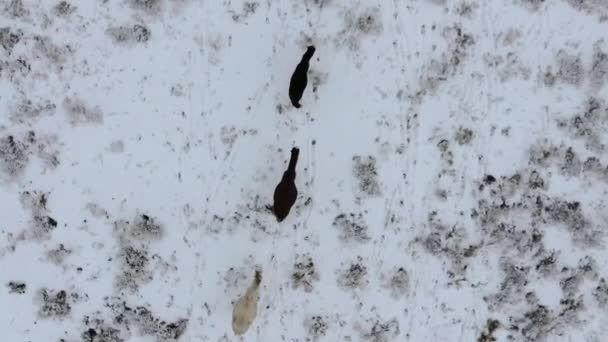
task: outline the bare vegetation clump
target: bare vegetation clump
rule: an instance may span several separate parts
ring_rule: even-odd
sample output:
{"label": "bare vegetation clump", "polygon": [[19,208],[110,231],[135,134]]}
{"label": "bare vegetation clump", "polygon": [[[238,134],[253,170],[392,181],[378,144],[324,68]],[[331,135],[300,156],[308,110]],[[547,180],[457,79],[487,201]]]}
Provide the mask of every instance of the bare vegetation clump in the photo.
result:
{"label": "bare vegetation clump", "polygon": [[48,193],[37,191],[26,191],[21,194],[21,202],[23,206],[31,211],[31,224],[30,229],[27,233],[27,237],[36,240],[46,240],[50,239],[52,233],[58,226],[58,221],[49,215],[49,210],[47,209]]}
{"label": "bare vegetation clump", "polygon": [[61,17],[69,16],[71,14],[77,10],[77,7],[69,2],[64,0],[62,0],[53,7],[53,12],[56,16]]}
{"label": "bare vegetation clump", "polygon": [[41,300],[41,306],[39,310],[40,317],[47,318],[55,317],[62,318],[69,315],[72,309],[69,300],[67,293],[63,290],[56,291],[50,290],[44,288],[39,291],[39,297]]}
{"label": "bare vegetation clump", "polygon": [[163,234],[163,229],[161,225],[155,221],[155,219],[145,214],[141,214],[143,215],[138,216],[134,223],[131,225],[129,233],[131,237],[142,240],[158,240],[162,238]]}
{"label": "bare vegetation clump", "polygon": [[380,184],[378,180],[378,172],[375,158],[371,156],[366,157],[354,156],[353,159],[353,173],[358,182],[358,187],[359,191],[368,196],[379,196],[381,192]]}
{"label": "bare vegetation clump", "polygon": [[337,228],[340,232],[339,238],[343,241],[347,242],[351,241],[363,243],[368,241],[371,239],[368,235],[368,225],[364,222],[362,214],[357,214],[351,213],[349,214],[341,214],[335,217],[332,225]]}
{"label": "bare vegetation clump", "polygon": [[589,76],[592,87],[598,90],[602,88],[608,79],[608,54],[605,53],[600,46],[599,42],[594,44],[591,68],[589,71]]}
{"label": "bare vegetation clump", "polygon": [[76,97],[70,98],[68,97],[64,99],[63,104],[64,109],[69,122],[74,126],[77,126],[89,124],[99,124],[103,123],[103,116],[100,110],[96,108],[92,108],[88,107],[82,99]]}
{"label": "bare vegetation clump", "polygon": [[132,292],[136,292],[140,286],[149,282],[153,279],[150,269],[150,258],[148,250],[145,248],[137,248],[131,245],[127,245],[122,248],[120,255],[121,269],[115,278],[115,286],[119,289],[124,289]]}
{"label": "bare vegetation clump", "polygon": [[161,341],[173,341],[178,340],[184,333],[188,326],[189,320],[186,318],[180,318],[173,321],[166,321],[155,315],[148,307],[144,306],[130,307],[124,300],[114,300],[115,298],[106,304],[112,312],[114,323],[127,329],[128,330],[137,329],[141,335],[152,336]]}
{"label": "bare vegetation clump", "polygon": [[368,319],[365,324],[369,326],[369,330],[364,330],[361,335],[364,341],[377,342],[386,342],[395,341],[400,334],[399,321],[395,318],[385,321],[379,318],[374,319]]}
{"label": "bare vegetation clump", "polygon": [[150,30],[147,26],[140,24],[132,24],[134,25],[113,26],[107,29],[108,34],[116,44],[123,44],[144,43],[150,40],[152,35]]}
{"label": "bare vegetation clump", "polygon": [[481,333],[477,340],[477,342],[496,342],[496,338],[494,336],[494,332],[500,327],[500,323],[498,320],[492,319],[488,319],[486,323],[486,327],[484,329]]}
{"label": "bare vegetation clump", "polygon": [[4,11],[9,17],[16,18],[20,18],[29,16],[30,12],[30,10],[25,7],[23,1],[24,0],[10,0],[4,7]]}
{"label": "bare vegetation clump", "polygon": [[314,288],[315,283],[319,281],[319,276],[316,270],[315,265],[312,259],[309,255],[302,255],[304,256],[299,256],[294,266],[294,269],[291,276],[292,284],[293,288],[297,288],[301,287],[307,292],[311,292]]}
{"label": "bare vegetation clump", "polygon": [[52,41],[50,37],[46,36],[34,36],[34,50],[39,54],[44,57],[48,60],[53,64],[59,66],[63,64],[67,61],[67,57],[71,54],[70,46],[60,46],[56,44]]}
{"label": "bare vegetation clump", "polygon": [[59,265],[63,263],[65,259],[66,258],[72,254],[72,250],[70,249],[66,249],[64,245],[65,244],[58,244],[60,245],[56,248],[47,251],[46,255],[48,260],[52,263],[56,265]]}
{"label": "bare vegetation clump", "polygon": [[48,100],[43,100],[33,101],[29,99],[24,99],[16,105],[10,117],[12,122],[21,124],[26,123],[30,124],[35,122],[40,118],[44,116],[51,116],[55,113],[56,105]]}
{"label": "bare vegetation clump", "polygon": [[600,307],[604,308],[608,308],[608,284],[605,278],[601,278],[598,283],[596,287],[593,290],[592,294],[594,298]]}
{"label": "bare vegetation clump", "polygon": [[11,281],[7,283],[7,287],[9,288],[9,293],[18,294],[25,294],[27,286],[24,282],[16,281]]}
{"label": "bare vegetation clump", "polygon": [[572,137],[583,140],[587,149],[597,152],[601,152],[605,150],[604,132],[608,125],[608,108],[604,100],[594,97],[590,97],[585,102],[582,111],[567,119],[558,121],[558,126],[568,132]]}
{"label": "bare vegetation clump", "polygon": [[500,259],[500,266],[504,275],[503,279],[500,284],[498,291],[494,294],[483,298],[486,302],[491,310],[498,309],[506,305],[510,305],[518,302],[522,300],[528,284],[528,279],[530,267],[513,264],[513,261],[506,258]]}
{"label": "bare vegetation clump", "polygon": [[27,143],[19,139],[12,135],[8,135],[0,139],[0,166],[2,171],[9,179],[13,179],[24,172],[30,160],[30,152],[29,154],[30,147]]}
{"label": "bare vegetation clump", "polygon": [[9,55],[12,53],[13,49],[22,39],[24,35],[23,31],[19,29],[14,30],[9,27],[2,27],[0,30],[0,45]]}
{"label": "bare vegetation clump", "polygon": [[353,289],[362,288],[366,286],[368,282],[367,278],[368,270],[367,266],[364,265],[361,257],[357,257],[357,261],[351,263],[345,268],[340,271],[339,272],[337,280],[338,284],[343,287],[349,289]]}
{"label": "bare vegetation clump", "polygon": [[160,14],[161,10],[162,10],[163,0],[128,0],[131,7],[135,9],[151,15],[156,15]]}
{"label": "bare vegetation clump", "polygon": [[327,322],[327,318],[319,315],[309,317],[304,320],[304,325],[307,329],[308,335],[315,339],[325,336],[329,328],[329,323]]}
{"label": "bare vegetation clump", "polygon": [[558,71],[556,75],[557,79],[565,83],[575,86],[580,86],[585,78],[585,71],[580,57],[574,55],[568,54],[565,50],[560,50],[557,54],[556,58],[558,62]]}
{"label": "bare vegetation clump", "polygon": [[384,281],[383,287],[389,290],[393,298],[400,298],[404,296],[409,292],[410,286],[410,277],[407,271],[402,267],[395,267],[390,273],[386,274],[382,277]]}
{"label": "bare vegetation clump", "polygon": [[466,145],[470,144],[474,137],[474,134],[472,130],[468,128],[463,127],[459,127],[455,134],[454,138],[459,145]]}

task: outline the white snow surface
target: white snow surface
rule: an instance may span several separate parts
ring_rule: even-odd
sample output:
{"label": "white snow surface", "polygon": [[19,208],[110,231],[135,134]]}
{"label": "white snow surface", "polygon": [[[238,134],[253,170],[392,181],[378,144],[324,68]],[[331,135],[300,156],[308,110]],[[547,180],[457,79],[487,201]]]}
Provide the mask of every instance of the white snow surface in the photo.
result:
{"label": "white snow surface", "polygon": [[[606,228],[608,96],[608,5],[602,0],[496,0],[292,1],[124,0],[68,1],[2,0],[0,6],[0,330],[3,341],[490,341],[606,341],[608,302]],[[294,146],[301,148],[297,172],[298,198],[287,219],[279,224],[267,209]],[[233,305],[252,282],[255,268],[263,270],[256,317],[244,336],[235,336],[231,326]],[[316,46],[300,110],[290,105],[288,94],[289,78],[308,45]]]}

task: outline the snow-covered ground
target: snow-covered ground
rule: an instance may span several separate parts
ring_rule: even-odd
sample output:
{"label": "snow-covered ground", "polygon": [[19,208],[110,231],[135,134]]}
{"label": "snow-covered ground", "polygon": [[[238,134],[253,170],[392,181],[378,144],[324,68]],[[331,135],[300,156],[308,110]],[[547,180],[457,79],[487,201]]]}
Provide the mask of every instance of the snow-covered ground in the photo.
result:
{"label": "snow-covered ground", "polygon": [[[431,341],[606,341],[608,317],[608,255],[605,248],[608,178],[608,40],[608,5],[603,0],[495,0],[293,1],[125,0],[64,1],[2,0],[0,4],[0,325],[2,341]],[[296,180],[299,196],[288,218],[279,224],[267,209],[294,146],[301,148]],[[232,331],[232,307],[252,283],[256,269],[262,273],[256,317],[243,337]],[[292,107],[287,93],[291,74],[309,44],[316,48],[300,110]]]}

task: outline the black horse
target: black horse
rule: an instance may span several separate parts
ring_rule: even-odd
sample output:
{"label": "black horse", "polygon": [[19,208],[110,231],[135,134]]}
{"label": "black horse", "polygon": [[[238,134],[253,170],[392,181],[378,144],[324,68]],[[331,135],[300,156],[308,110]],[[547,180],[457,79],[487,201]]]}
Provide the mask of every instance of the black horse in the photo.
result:
{"label": "black horse", "polygon": [[308,46],[308,47],[302,58],[300,62],[297,66],[292,76],[290,81],[289,92],[289,96],[292,103],[296,108],[300,108],[301,106],[299,102],[307,85],[307,74],[309,67],[309,62],[313,55],[315,51],[315,46]]}
{"label": "black horse", "polygon": [[284,173],[280,182],[275,189],[274,194],[274,203],[272,209],[276,217],[278,222],[283,221],[288,215],[297,198],[297,189],[295,183],[296,172],[295,170],[299,155],[299,149],[295,147],[291,149],[291,156],[288,168]]}

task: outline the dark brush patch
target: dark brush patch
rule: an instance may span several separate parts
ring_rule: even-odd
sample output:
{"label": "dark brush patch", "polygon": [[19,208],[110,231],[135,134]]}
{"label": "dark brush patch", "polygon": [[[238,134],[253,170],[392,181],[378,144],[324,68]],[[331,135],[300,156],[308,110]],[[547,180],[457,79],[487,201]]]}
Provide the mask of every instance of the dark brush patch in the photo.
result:
{"label": "dark brush patch", "polygon": [[149,282],[152,280],[152,272],[149,270],[150,266],[150,258],[148,250],[145,247],[139,248],[128,245],[122,248],[120,255],[121,265],[121,269],[115,278],[115,286],[120,289],[124,289],[132,292],[136,292],[140,286]]}
{"label": "dark brush patch", "polygon": [[516,324],[521,327],[520,333],[526,341],[538,341],[547,337],[553,327],[555,318],[552,311],[544,305],[536,304],[533,308],[525,312],[522,317],[515,320]]}
{"label": "dark brush patch", "polygon": [[561,289],[566,297],[571,296],[578,292],[580,284],[582,283],[582,277],[578,275],[575,271],[571,272],[566,271],[564,277],[563,275],[559,283]]}
{"label": "dark brush patch", "polygon": [[605,169],[600,160],[596,157],[588,157],[583,163],[583,172],[590,173],[594,173],[603,172]]}
{"label": "dark brush patch", "polygon": [[134,25],[113,26],[107,29],[107,33],[112,39],[114,43],[118,44],[122,44],[143,43],[148,42],[151,38],[152,34],[150,29],[146,26],[141,24],[132,24]]}
{"label": "dark brush patch", "polygon": [[608,18],[608,6],[605,2],[601,1],[591,0],[565,0],[569,5],[575,9],[584,13],[595,15],[599,17],[600,22],[605,22]]}
{"label": "dark brush patch", "polygon": [[565,152],[563,157],[563,161],[561,163],[560,173],[565,176],[575,176],[581,173],[582,168],[582,164],[576,153],[574,151],[572,147],[568,147]]}
{"label": "dark brush patch", "polygon": [[584,216],[580,202],[576,201],[568,201],[560,199],[550,199],[544,208],[543,212],[543,216],[547,222],[564,225],[573,236],[574,240],[592,243],[594,239],[594,232],[588,219]]}
{"label": "dark brush patch", "polygon": [[455,134],[454,139],[460,145],[467,145],[473,140],[474,136],[474,134],[472,130],[468,128],[463,127],[459,127]]}
{"label": "dark brush patch", "polygon": [[582,276],[592,280],[597,280],[598,276],[597,270],[599,266],[598,265],[595,259],[588,255],[579,260],[577,267],[578,273]]}
{"label": "dark brush patch", "polygon": [[28,123],[28,124],[35,123],[40,117],[47,116],[51,116],[55,113],[56,105],[48,100],[44,100],[40,99],[35,101],[35,102],[30,99],[24,99],[17,104],[11,114],[10,119],[13,123],[17,123],[21,124]]}
{"label": "dark brush patch", "polygon": [[550,88],[554,86],[556,82],[556,77],[554,74],[551,66],[547,66],[546,70],[542,76],[542,81],[545,86]]}
{"label": "dark brush patch", "polygon": [[52,63],[59,66],[63,64],[67,61],[67,57],[71,52],[71,48],[68,46],[60,46],[52,42],[50,37],[44,36],[34,36],[34,50],[38,53],[46,58]]}
{"label": "dark brush patch", "polygon": [[22,0],[10,0],[10,2],[9,3],[5,5],[4,10],[6,14],[13,18],[20,18],[28,16],[30,12],[29,9],[25,8],[25,7]]}
{"label": "dark brush patch", "polygon": [[56,219],[49,215],[49,212],[47,208],[48,193],[37,191],[26,191],[21,194],[21,202],[23,206],[31,211],[31,224],[28,237],[37,240],[46,240],[50,239],[52,232],[58,227],[58,223]]}
{"label": "dark brush patch", "polygon": [[472,35],[464,31],[460,24],[454,24],[445,28],[442,33],[442,37],[448,42],[448,51],[443,55],[441,60],[432,60],[427,69],[427,75],[422,77],[420,88],[412,97],[419,104],[426,95],[434,95],[440,86],[462,69],[464,62],[470,54],[470,51],[475,44],[475,40]]}
{"label": "dark brush patch", "polygon": [[528,187],[531,189],[538,189],[545,190],[546,188],[546,184],[540,173],[536,170],[532,170],[528,178]]}
{"label": "dark brush patch", "polygon": [[312,91],[315,95],[315,97],[318,97],[318,91],[319,87],[327,83],[328,78],[328,74],[318,71],[314,68],[309,71],[309,78],[311,83]]}
{"label": "dark brush patch", "polygon": [[[258,130],[252,128],[248,129],[244,128],[239,129],[233,125],[226,125],[221,127],[220,132],[220,138],[222,143],[226,146],[226,150],[225,155],[228,156],[232,153],[232,149],[235,143],[240,136],[255,136],[258,134]],[[281,106],[282,109],[282,105],[277,105]]]}
{"label": "dark brush patch", "polygon": [[244,3],[243,4],[243,11],[246,15],[250,15],[255,13],[259,6],[259,2],[247,1]]}
{"label": "dark brush patch", "polygon": [[366,36],[377,35],[383,31],[382,17],[379,8],[373,7],[369,7],[358,12],[352,9],[347,10],[344,14],[344,29],[340,32],[338,42],[339,45],[344,44],[352,51],[356,51],[360,50],[361,42]]}
{"label": "dark brush patch", "polygon": [[400,333],[399,323],[397,319],[395,318],[385,321],[381,319],[377,318],[375,319],[367,320],[366,325],[371,325],[369,330],[362,332],[361,336],[363,340],[367,341],[378,342],[387,342],[396,340]]}
{"label": "dark brush patch", "polygon": [[90,213],[93,217],[100,218],[105,218],[109,220],[110,216],[107,210],[106,210],[100,206],[94,203],[87,203],[85,207]]}
{"label": "dark brush patch", "polygon": [[178,319],[172,322],[168,322],[158,317],[148,308],[144,306],[131,307],[124,301],[110,299],[106,306],[110,308],[114,316],[113,323],[119,326],[124,326],[128,331],[132,327],[137,328],[140,334],[154,337],[159,341],[171,341],[178,340],[183,334],[188,326],[189,320],[185,318]]}
{"label": "dark brush patch", "polygon": [[20,42],[24,35],[23,31],[19,29],[14,30],[9,27],[0,28],[0,44],[9,55],[12,53],[14,46]]}
{"label": "dark brush patch", "polygon": [[453,164],[453,153],[450,149],[450,144],[448,140],[446,139],[442,139],[437,143],[437,147],[439,150],[441,154],[440,155],[441,160],[445,163],[445,167],[451,167]]}
{"label": "dark brush patch", "polygon": [[475,15],[475,11],[479,8],[479,4],[475,3],[476,2],[471,3],[471,2],[464,1],[460,3],[455,7],[454,12],[458,15],[464,17],[468,19],[472,19]]}
{"label": "dark brush patch", "polygon": [[125,340],[121,336],[121,331],[110,326],[103,326],[101,325],[95,328],[88,328],[84,331],[80,335],[83,342],[124,342]]}
{"label": "dark brush patch", "polygon": [[223,277],[224,282],[223,286],[225,293],[229,290],[239,290],[244,287],[247,287],[243,284],[249,284],[250,282],[248,275],[250,268],[245,268],[235,269],[234,267],[230,267],[225,273]]}
{"label": "dark brush patch", "polygon": [[496,293],[489,296],[484,296],[484,300],[488,305],[491,310],[499,309],[505,305],[512,304],[521,301],[524,296],[525,291],[528,284],[528,278],[530,267],[526,266],[517,265],[511,260],[503,257],[500,261],[500,266],[504,276]]}
{"label": "dark brush patch", "polygon": [[538,250],[542,246],[543,230],[540,228],[546,225],[560,225],[565,227],[571,235],[574,241],[592,246],[598,243],[593,241],[598,232],[584,214],[580,202],[549,197],[545,195],[524,193],[518,198],[508,202],[505,197],[490,201],[483,199],[478,202],[478,208],[474,209],[472,217],[477,220],[482,227],[483,232],[487,234],[492,243],[501,242],[512,248],[516,248],[521,252]]}
{"label": "dark brush patch", "polygon": [[524,5],[527,8],[532,11],[537,11],[542,7],[545,2],[545,0],[518,0],[517,2],[520,4]]}
{"label": "dark brush patch", "polygon": [[8,282],[7,286],[9,289],[9,293],[14,294],[24,294],[26,291],[26,285],[24,282],[16,281],[12,281]]}
{"label": "dark brush patch", "polygon": [[496,56],[497,71],[501,82],[506,82],[513,79],[518,78],[525,80],[529,80],[531,72],[530,68],[520,61],[519,55],[514,52],[508,52],[503,56]]}
{"label": "dark brush patch", "polygon": [[52,13],[59,17],[65,17],[70,15],[76,11],[77,7],[69,2],[67,1],[61,1],[55,5],[52,10]]}
{"label": "dark brush patch", "polygon": [[315,340],[321,337],[325,336],[330,326],[326,318],[322,316],[317,315],[309,317],[304,320],[304,326],[307,332],[310,337]]}
{"label": "dark brush patch", "polygon": [[384,287],[389,290],[393,298],[400,298],[404,296],[409,292],[410,284],[410,277],[407,271],[402,267],[395,267],[390,274],[381,276],[385,281]]}
{"label": "dark brush patch", "polygon": [[233,21],[237,22],[241,22],[241,20],[249,18],[251,15],[255,14],[257,10],[259,7],[259,3],[257,2],[248,1],[244,3],[243,4],[242,9],[240,13],[236,13],[235,11],[231,10],[232,13],[233,11],[232,17]]}
{"label": "dark brush patch", "polygon": [[575,325],[581,322],[580,317],[581,312],[585,310],[584,300],[582,295],[576,296],[573,294],[569,294],[564,298],[560,300],[560,308],[558,316],[559,325],[564,326],[570,326]]}
{"label": "dark brush patch", "polygon": [[577,87],[581,85],[585,77],[585,72],[584,67],[581,60],[579,56],[572,55],[568,53],[564,50],[559,50],[556,56],[556,59],[558,63],[558,71],[556,75],[557,80]]}
{"label": "dark brush patch", "polygon": [[376,164],[376,159],[372,156],[363,157],[361,156],[355,156],[352,158],[353,162],[353,173],[358,182],[359,191],[368,196],[379,196],[381,193],[381,188],[378,179],[378,172]]}
{"label": "dark brush patch", "polygon": [[41,301],[41,306],[38,313],[41,317],[46,318],[56,317],[61,318],[68,316],[70,313],[72,308],[69,302],[69,297],[66,291],[62,290],[56,291],[44,288],[39,291],[39,297]]}
{"label": "dark brush patch", "polygon": [[449,279],[457,283],[467,278],[465,276],[469,260],[475,256],[481,245],[473,245],[467,242],[466,235],[466,231],[461,227],[455,226],[449,226],[443,223],[438,218],[438,212],[434,211],[428,215],[427,229],[428,234],[421,237],[417,237],[415,241],[421,244],[427,252],[438,257],[444,258],[449,261],[450,266],[447,272]]}
{"label": "dark brush patch", "polygon": [[1,61],[0,62],[0,77],[5,77],[12,82],[19,80],[19,77],[23,78],[29,75],[31,71],[31,64],[28,59],[24,56],[18,56],[18,57]]}
{"label": "dark brush patch", "polygon": [[543,250],[539,255],[539,259],[536,264],[535,269],[538,273],[545,277],[546,277],[555,273],[557,269],[557,252],[553,251],[548,252]]}
{"label": "dark brush patch", "polygon": [[74,126],[89,124],[99,124],[103,123],[103,116],[101,112],[98,108],[91,108],[87,106],[83,100],[77,97],[66,97],[63,102],[63,107],[66,115],[69,122]]}
{"label": "dark brush patch", "polygon": [[494,332],[500,327],[500,323],[498,320],[492,319],[488,319],[485,327],[478,338],[477,337],[477,342],[494,342],[497,340],[494,336]]}
{"label": "dark brush patch", "polygon": [[20,139],[19,139],[12,135],[8,135],[0,139],[0,165],[3,172],[9,179],[13,179],[16,177],[21,175],[25,170],[30,161],[29,144]]}
{"label": "dark brush patch", "polygon": [[316,270],[315,265],[311,257],[307,254],[297,257],[296,263],[294,265],[294,269],[291,275],[292,287],[297,288],[301,287],[307,292],[311,292],[314,288],[315,283],[319,281],[319,276]]}
{"label": "dark brush patch", "polygon": [[160,13],[162,9],[162,0],[128,0],[128,2],[132,8],[142,11],[148,14],[156,15]]}
{"label": "dark brush patch", "polygon": [[21,193],[20,200],[21,203],[25,208],[30,210],[35,213],[39,213],[47,210],[48,199],[49,193],[38,191],[25,191]]}
{"label": "dark brush patch", "polygon": [[600,307],[604,308],[608,307],[608,284],[604,277],[599,280],[599,281],[597,286],[593,289],[592,294],[594,298],[597,302]]}
{"label": "dark brush patch", "polygon": [[47,215],[40,216],[33,216],[33,224],[32,229],[34,239],[48,239],[50,236],[53,230],[57,228],[58,222],[53,218]]}
{"label": "dark brush patch", "polygon": [[600,42],[596,42],[593,47],[592,65],[589,72],[589,76],[592,87],[598,90],[602,88],[608,79],[608,55],[601,49]]}
{"label": "dark brush patch", "polygon": [[582,112],[576,114],[569,119],[558,121],[558,127],[564,129],[572,136],[585,141],[586,148],[595,151],[603,151],[605,146],[602,140],[604,132],[608,123],[608,108],[604,100],[596,97],[589,97],[585,102]]}
{"label": "dark brush patch", "polygon": [[37,137],[35,143],[32,143],[32,150],[41,161],[46,168],[53,169],[57,168],[61,164],[59,157],[62,144],[58,143],[58,138],[54,135],[49,136],[45,136]]}
{"label": "dark brush patch", "polygon": [[382,32],[383,28],[381,14],[379,8],[374,7],[367,8],[357,17],[355,26],[356,30],[364,34],[378,34]]}
{"label": "dark brush patch", "polygon": [[134,223],[131,225],[129,233],[131,237],[141,240],[160,240],[163,235],[163,229],[161,225],[155,221],[155,219],[145,214],[144,214],[137,217]]}
{"label": "dark brush patch", "polygon": [[306,0],[307,3],[311,3],[310,2],[321,9],[329,5],[334,1],[332,0]]}
{"label": "dark brush patch", "polygon": [[65,244],[58,244],[60,245],[56,248],[50,250],[46,252],[47,260],[48,260],[54,264],[58,265],[63,264],[63,263],[65,259],[66,258],[72,254],[72,250],[70,249],[66,249],[64,245]]}
{"label": "dark brush patch", "polygon": [[528,152],[529,162],[531,165],[542,168],[547,168],[554,164],[556,159],[559,159],[560,152],[561,152],[559,147],[550,144],[546,142],[539,142],[531,145]]}
{"label": "dark brush patch", "polygon": [[337,228],[340,232],[339,238],[343,241],[348,242],[352,241],[362,243],[369,241],[371,239],[368,235],[368,227],[364,220],[363,214],[356,214],[352,213],[348,214],[343,213],[335,217],[332,225]]}
{"label": "dark brush patch", "polygon": [[342,269],[338,271],[337,283],[342,287],[349,289],[354,289],[361,288],[365,287],[368,283],[367,277],[368,273],[368,268],[364,265],[361,257],[357,257],[357,261],[349,263],[347,267]]}

